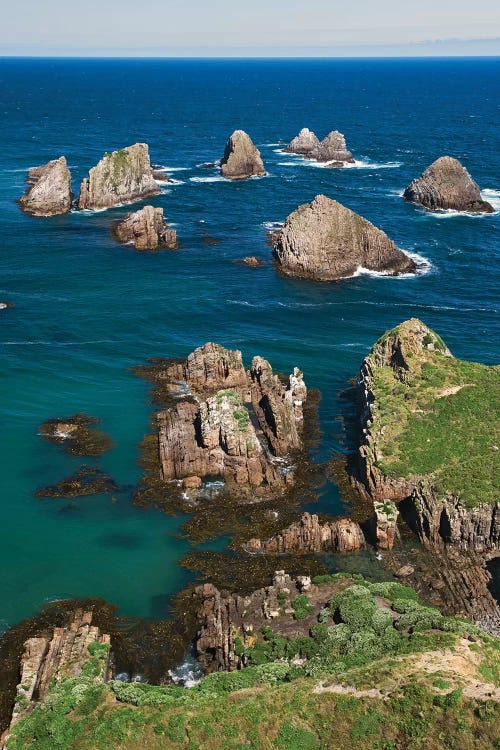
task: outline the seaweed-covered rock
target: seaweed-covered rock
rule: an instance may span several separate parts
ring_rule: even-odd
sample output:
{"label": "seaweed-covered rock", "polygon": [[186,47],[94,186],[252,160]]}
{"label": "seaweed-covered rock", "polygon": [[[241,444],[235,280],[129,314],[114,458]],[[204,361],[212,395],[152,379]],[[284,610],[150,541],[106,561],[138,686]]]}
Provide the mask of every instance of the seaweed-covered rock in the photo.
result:
{"label": "seaweed-covered rock", "polygon": [[407,201],[421,205],[430,210],[451,210],[470,212],[495,213],[492,205],[482,199],[479,186],[473,179],[465,167],[456,159],[449,156],[442,156],[429,166],[420,177],[412,181],[404,192],[403,196]]}
{"label": "seaweed-covered rock", "polygon": [[53,485],[42,487],[34,494],[38,497],[62,498],[84,496],[88,495],[110,493],[117,490],[117,486],[110,476],[104,473],[97,467],[83,466],[69,477],[60,481]]}
{"label": "seaweed-covered rock", "polygon": [[63,445],[67,453],[71,455],[90,456],[100,455],[113,447],[113,442],[107,434],[93,427],[101,421],[97,418],[88,416],[84,414],[76,414],[62,419],[50,419],[44,422],[39,428],[39,433],[46,439],[54,443]]}
{"label": "seaweed-covered rock", "polygon": [[283,227],[273,237],[274,254],[281,272],[287,275],[326,281],[352,276],[361,268],[393,275],[416,271],[415,262],[395,246],[383,231],[338,202],[320,194],[311,203],[300,206],[288,216]]}
{"label": "seaweed-covered rock", "polygon": [[89,176],[82,181],[78,205],[78,209],[92,209],[107,208],[122,203],[137,201],[150,196],[158,194],[160,190],[153,176],[153,172],[150,161],[148,145],[144,143],[137,143],[131,146],[110,153],[106,153],[96,166],[89,171]]}
{"label": "seaweed-covered rock", "polygon": [[315,134],[308,128],[303,128],[299,133],[289,144],[285,149],[285,151],[292,153],[307,155],[320,144],[319,140]]}
{"label": "seaweed-covered rock", "polygon": [[148,205],[138,211],[126,215],[124,219],[116,223],[114,227],[114,234],[120,243],[133,243],[137,250],[178,249],[177,232],[170,228],[164,220],[163,208]]}
{"label": "seaweed-covered rock", "polygon": [[236,130],[230,137],[227,143],[223,157],[221,161],[221,174],[225,177],[231,179],[244,179],[253,176],[261,176],[267,174],[259,151],[255,146],[247,133],[241,130]]}
{"label": "seaweed-covered rock", "polygon": [[66,158],[63,156],[40,166],[28,170],[27,180],[28,186],[24,195],[18,200],[22,210],[36,216],[49,216],[67,213],[71,210],[72,201],[71,182],[71,174],[67,166]]}
{"label": "seaweed-covered rock", "polygon": [[311,150],[307,154],[309,158],[314,159],[320,162],[332,162],[331,166],[337,166],[341,167],[346,163],[355,163],[351,152],[347,150],[345,136],[338,131],[331,131],[326,137]]}

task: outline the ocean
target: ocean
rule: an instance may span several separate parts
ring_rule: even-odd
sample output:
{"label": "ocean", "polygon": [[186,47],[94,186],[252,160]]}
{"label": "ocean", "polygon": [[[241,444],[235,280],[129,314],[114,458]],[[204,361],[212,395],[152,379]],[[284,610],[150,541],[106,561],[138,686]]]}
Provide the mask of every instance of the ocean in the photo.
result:
{"label": "ocean", "polygon": [[[499,362],[499,268],[500,152],[498,138],[500,65],[498,59],[304,60],[167,60],[1,59],[0,64],[0,208],[1,212],[0,299],[15,306],[0,310],[2,465],[0,570],[0,625],[4,628],[37,611],[45,602],[68,597],[100,596],[116,604],[124,616],[164,617],[170,598],[192,578],[178,563],[191,547],[178,533],[183,520],[133,506],[132,499],[141,471],[137,464],[139,442],[147,432],[151,410],[147,384],[130,369],[152,357],[183,357],[209,339],[242,351],[247,364],[256,353],[269,359],[275,369],[288,373],[296,365],[303,369],[307,385],[321,390],[320,418],[322,437],[313,459],[318,462],[349,449],[343,431],[341,395],[374,342],[388,328],[414,315],[438,331],[456,356],[489,364]],[[149,202],[164,209],[183,246],[177,252],[140,253],[114,242],[109,224],[130,210],[129,206],[42,219],[23,215],[15,201],[23,193],[26,170],[65,154],[73,176],[73,190],[104,153],[139,141],[148,143],[153,163],[164,165],[175,181]],[[331,284],[283,278],[274,271],[265,229],[320,192],[336,199],[384,229],[399,247],[422,258],[422,274],[407,279],[364,275]],[[461,159],[498,211],[493,215],[430,214],[402,201],[401,191],[435,159],[445,153]],[[97,416],[117,446],[99,460],[71,458],[36,434],[43,420],[79,412]],[[322,137],[334,128],[344,133],[357,165],[341,170],[321,168],[283,152],[279,142],[288,141],[305,125]],[[221,158],[228,137],[236,128],[246,129],[260,150],[269,175],[234,184],[219,177],[217,169],[201,166]],[[83,463],[98,464],[120,485],[117,493],[63,500],[35,498],[35,489],[68,476]],[[345,508],[337,487],[330,483],[319,489],[321,510],[337,516]],[[263,268],[247,268],[233,262],[250,254],[268,260]]]}

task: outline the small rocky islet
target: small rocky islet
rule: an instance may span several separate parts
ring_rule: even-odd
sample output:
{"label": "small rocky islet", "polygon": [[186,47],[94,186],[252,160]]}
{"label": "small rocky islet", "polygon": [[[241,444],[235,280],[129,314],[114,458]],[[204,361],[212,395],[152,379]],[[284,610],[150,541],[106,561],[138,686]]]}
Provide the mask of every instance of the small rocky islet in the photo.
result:
{"label": "small rocky islet", "polygon": [[286,146],[285,151],[292,153],[301,155],[308,159],[313,160],[333,168],[341,168],[348,164],[354,164],[355,162],[351,152],[347,149],[346,141],[344,135],[338,131],[331,131],[321,142],[318,138],[315,133],[307,128],[303,128],[297,136]]}

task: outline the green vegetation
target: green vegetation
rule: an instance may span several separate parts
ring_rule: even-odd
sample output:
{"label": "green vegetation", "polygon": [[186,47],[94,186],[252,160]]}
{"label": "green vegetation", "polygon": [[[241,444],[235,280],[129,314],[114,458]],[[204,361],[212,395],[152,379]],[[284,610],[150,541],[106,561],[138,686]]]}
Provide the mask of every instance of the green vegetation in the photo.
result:
{"label": "green vegetation", "polygon": [[[417,474],[429,476],[437,490],[444,495],[450,493],[460,498],[468,508],[482,502],[493,502],[498,499],[500,486],[500,437],[498,411],[500,400],[500,368],[463,361],[444,355],[445,345],[437,334],[432,333],[424,337],[424,345],[432,344],[433,348],[416,351],[408,346],[404,354],[411,368],[374,367],[375,416],[371,431],[376,436],[377,450],[384,457],[375,463],[386,474],[407,477]],[[404,337],[401,325],[397,330]]]}
{"label": "green vegetation", "polygon": [[306,619],[310,615],[314,608],[310,606],[308,598],[305,594],[301,594],[294,599],[292,603],[292,607],[294,611],[294,619],[299,620]]}

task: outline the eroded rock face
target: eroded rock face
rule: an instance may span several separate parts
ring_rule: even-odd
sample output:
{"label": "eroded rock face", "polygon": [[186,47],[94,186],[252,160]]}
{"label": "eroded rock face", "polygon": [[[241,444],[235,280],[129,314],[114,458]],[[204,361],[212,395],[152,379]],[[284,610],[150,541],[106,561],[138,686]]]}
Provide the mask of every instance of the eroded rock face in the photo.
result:
{"label": "eroded rock face", "polygon": [[144,143],[137,143],[126,148],[105,154],[98,164],[89,171],[89,177],[82,181],[78,209],[94,209],[111,207],[118,204],[136,201],[159,193],[160,189],[154,179],[150,161],[148,145]]}
{"label": "eroded rock face", "polygon": [[221,161],[221,174],[225,177],[231,179],[244,179],[253,176],[264,176],[266,172],[259,150],[256,148],[248,134],[241,130],[236,130],[230,137],[227,143],[223,157]]}
{"label": "eroded rock face", "polygon": [[308,153],[309,158],[314,159],[320,162],[332,162],[332,166],[342,166],[346,163],[355,163],[351,152],[347,150],[345,136],[338,131],[332,131]]}
{"label": "eroded rock face", "polygon": [[127,214],[123,220],[118,222],[114,228],[114,233],[119,242],[126,243],[133,243],[137,250],[177,249],[178,244],[176,231],[170,228],[164,220],[163,208],[157,208],[148,205],[139,211]]}
{"label": "eroded rock face", "polygon": [[365,539],[359,524],[348,518],[330,521],[320,522],[318,516],[305,513],[299,521],[293,524],[279,534],[266,540],[252,539],[244,546],[250,552],[308,554],[320,552],[350,552],[359,550],[365,546]]}
{"label": "eroded rock face", "polygon": [[67,213],[71,210],[72,201],[71,182],[71,174],[67,166],[66,158],[63,156],[58,159],[50,161],[46,164],[29,170],[27,177],[28,186],[24,196],[19,199],[19,203],[23,211],[36,216],[49,216]]}
{"label": "eroded rock face", "polygon": [[172,364],[165,372],[165,379],[178,401],[173,407],[158,414],[159,444],[162,477],[163,481],[182,480],[185,490],[197,490],[205,478],[223,478],[228,486],[260,496],[281,493],[293,480],[293,472],[286,460],[289,453],[302,447],[302,408],[307,392],[301,373],[295,368],[286,387],[273,373],[270,364],[259,356],[253,359],[251,370],[245,371],[240,351],[230,351],[212,342],[194,351],[185,362]]}
{"label": "eroded rock face", "polygon": [[320,144],[319,140],[313,131],[307,128],[303,128],[300,132],[288,145],[285,150],[292,153],[307,155]]}
{"label": "eroded rock face", "polygon": [[341,204],[323,195],[318,195],[311,203],[300,206],[288,216],[283,227],[273,237],[274,252],[280,271],[287,275],[323,281],[328,281],[352,276],[361,268],[395,275],[416,271],[415,263],[394,244],[383,231]]}
{"label": "eroded rock face", "polygon": [[430,210],[454,210],[468,212],[474,212],[495,213],[492,205],[481,198],[480,189],[467,170],[458,160],[448,156],[443,156],[438,159],[426,169],[420,177],[412,181],[405,191],[403,196],[407,201],[421,205]]}

